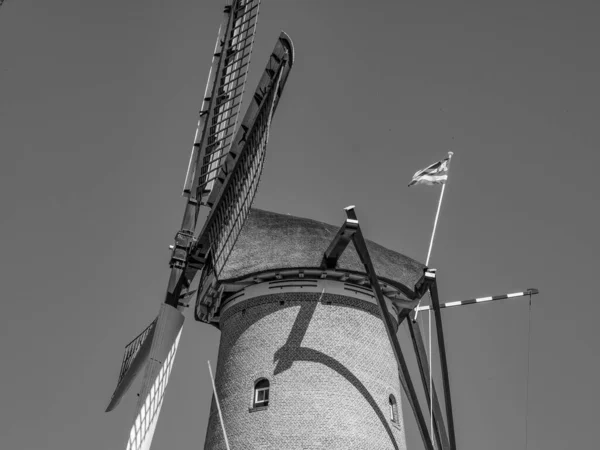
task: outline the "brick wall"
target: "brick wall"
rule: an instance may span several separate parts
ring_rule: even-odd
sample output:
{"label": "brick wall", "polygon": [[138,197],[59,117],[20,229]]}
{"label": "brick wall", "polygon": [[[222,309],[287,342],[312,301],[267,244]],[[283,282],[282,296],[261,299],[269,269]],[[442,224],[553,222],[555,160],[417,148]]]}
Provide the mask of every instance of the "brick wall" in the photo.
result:
{"label": "brick wall", "polygon": [[[231,450],[252,449],[406,449],[402,415],[402,399],[395,359],[376,305],[350,296],[328,294],[285,292],[251,298],[225,310],[221,319],[221,340],[216,375],[216,383]],[[205,450],[226,449],[214,400],[207,430]],[[270,381],[270,400],[267,409],[251,412],[254,382],[263,377]],[[388,399],[391,393],[398,400],[399,424],[391,423]]]}

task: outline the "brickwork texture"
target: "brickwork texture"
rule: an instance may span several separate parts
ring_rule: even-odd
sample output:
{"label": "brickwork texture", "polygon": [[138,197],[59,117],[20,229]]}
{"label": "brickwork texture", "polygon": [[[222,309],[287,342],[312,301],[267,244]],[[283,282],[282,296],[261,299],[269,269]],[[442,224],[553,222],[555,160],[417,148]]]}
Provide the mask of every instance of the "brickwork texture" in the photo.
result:
{"label": "brickwork texture", "polygon": [[[372,304],[349,297],[329,294],[287,292],[254,297],[225,310],[221,318],[221,339],[215,380],[231,450],[248,449],[337,449],[406,450],[401,402],[402,398],[395,359],[382,322]],[[226,450],[215,402],[213,398],[204,450]],[[264,377],[270,381],[270,396],[268,408],[252,411],[254,382]],[[392,422],[389,410],[389,394],[394,395],[398,403],[399,416],[396,423]]]}

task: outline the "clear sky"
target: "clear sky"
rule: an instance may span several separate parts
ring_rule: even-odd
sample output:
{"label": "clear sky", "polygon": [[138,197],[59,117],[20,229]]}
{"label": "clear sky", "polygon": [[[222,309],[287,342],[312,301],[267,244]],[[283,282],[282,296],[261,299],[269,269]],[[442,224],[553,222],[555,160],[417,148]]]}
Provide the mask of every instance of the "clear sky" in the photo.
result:
{"label": "clear sky", "polygon": [[[280,30],[286,30],[295,42],[296,61],[273,124],[265,169],[255,207],[341,225],[344,207],[354,203],[366,237],[424,262],[440,187],[407,187],[413,172],[444,157],[449,149],[455,152],[430,266],[437,267],[443,302],[538,288],[531,314],[528,449],[595,448],[599,375],[597,318],[600,312],[595,286],[598,250],[599,84],[600,7],[594,1],[476,1],[467,2],[263,0],[248,88],[252,93]],[[111,414],[103,413],[116,382],[124,346],[155,317],[166,287],[170,244],[183,216],[182,186],[222,8],[222,0],[7,0],[0,9],[0,284],[3,293],[0,320],[0,445],[1,449],[99,450],[124,448],[134,411],[135,388]],[[444,310],[444,319],[459,448],[466,450],[525,449],[528,307],[526,299]],[[154,448],[198,449],[203,447],[211,394],[207,360],[217,361],[219,330],[196,322],[189,313],[156,435]],[[409,450],[423,448],[409,408],[405,408]],[[401,331],[404,347],[410,353],[408,333]]]}

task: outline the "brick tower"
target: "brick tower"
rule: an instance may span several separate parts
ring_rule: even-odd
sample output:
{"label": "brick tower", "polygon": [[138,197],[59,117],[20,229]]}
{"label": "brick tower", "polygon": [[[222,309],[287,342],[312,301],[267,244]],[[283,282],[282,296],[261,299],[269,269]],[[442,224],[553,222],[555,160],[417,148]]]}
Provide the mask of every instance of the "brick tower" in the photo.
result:
{"label": "brick tower", "polygon": [[[402,409],[402,396],[396,360],[363,266],[354,248],[348,246],[333,269],[323,269],[323,255],[336,233],[337,227],[311,220],[252,209],[218,284],[213,285],[196,305],[196,319],[215,324],[222,331],[215,381],[231,449],[406,449]],[[396,328],[400,320],[398,304],[408,307],[415,305],[403,293],[404,286],[412,286],[423,273],[423,265],[405,256],[366,241]],[[204,450],[226,449],[216,406],[213,398]]]}

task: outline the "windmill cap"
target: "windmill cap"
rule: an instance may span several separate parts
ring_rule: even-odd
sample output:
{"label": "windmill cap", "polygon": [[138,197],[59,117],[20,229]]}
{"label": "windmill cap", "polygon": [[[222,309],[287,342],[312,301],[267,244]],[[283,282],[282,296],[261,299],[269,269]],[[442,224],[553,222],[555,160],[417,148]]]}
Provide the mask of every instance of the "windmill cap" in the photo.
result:
{"label": "windmill cap", "polygon": [[[221,280],[234,280],[247,277],[253,274],[278,269],[297,269],[319,268],[325,252],[338,231],[340,227],[314,220],[252,208],[244,226],[220,277]],[[386,248],[367,239],[367,245],[377,276],[393,285],[401,284],[413,290],[415,284],[423,274],[425,265],[400,253]],[[353,245],[349,244],[339,259],[336,270],[357,273],[365,273],[364,267]]]}

